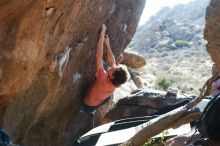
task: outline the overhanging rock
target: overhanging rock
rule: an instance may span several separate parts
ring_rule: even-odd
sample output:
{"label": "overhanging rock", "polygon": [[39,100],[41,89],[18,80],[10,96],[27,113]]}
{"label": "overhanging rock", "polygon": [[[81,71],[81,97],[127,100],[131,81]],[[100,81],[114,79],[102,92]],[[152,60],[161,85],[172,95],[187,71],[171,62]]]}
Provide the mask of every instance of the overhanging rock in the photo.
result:
{"label": "overhanging rock", "polygon": [[[113,51],[117,58],[127,45],[131,39],[135,31],[144,6],[145,0],[89,0],[63,0],[55,1],[51,0],[43,1],[27,1],[23,0],[17,1],[6,1],[4,0],[0,2],[0,101],[0,119],[1,127],[5,129],[12,137],[14,142],[22,145],[35,146],[49,145],[48,146],[64,145],[66,146],[71,144],[73,138],[85,132],[91,119],[80,120],[75,126],[69,126],[75,114],[79,109],[80,101],[87,89],[86,86],[94,80],[95,66],[95,49],[101,26],[104,22],[107,26],[107,30],[112,45]],[[67,129],[67,127],[71,127],[74,129]]]}

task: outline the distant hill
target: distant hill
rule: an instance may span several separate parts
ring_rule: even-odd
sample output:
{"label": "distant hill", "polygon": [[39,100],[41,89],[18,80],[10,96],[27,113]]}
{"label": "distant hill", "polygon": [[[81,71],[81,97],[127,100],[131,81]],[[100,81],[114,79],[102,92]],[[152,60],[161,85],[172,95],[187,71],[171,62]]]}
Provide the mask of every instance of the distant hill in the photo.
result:
{"label": "distant hill", "polygon": [[209,4],[209,0],[196,0],[186,4],[181,4],[171,8],[166,7],[161,9],[155,16],[151,17],[147,23],[143,26],[139,27],[127,49],[128,51],[132,51],[142,55],[146,58],[147,66],[139,71],[140,71],[144,80],[148,82],[148,86],[154,88],[158,88],[157,83],[161,81],[166,81],[166,83],[169,83],[169,86],[176,87],[183,93],[190,94],[199,94],[199,90],[203,84],[209,77],[211,73],[211,67],[212,63],[210,57],[206,51],[206,42],[203,38],[203,32],[205,24],[205,14],[206,8]]}
{"label": "distant hill", "polygon": [[186,4],[180,4],[172,8],[166,7],[162,8],[155,16],[151,17],[145,25],[138,29],[128,49],[136,50],[139,52],[145,53],[149,51],[151,52],[158,51],[169,50],[173,50],[186,47],[200,47],[204,45],[203,35],[203,31],[205,23],[205,14],[206,8],[210,0],[196,0]]}

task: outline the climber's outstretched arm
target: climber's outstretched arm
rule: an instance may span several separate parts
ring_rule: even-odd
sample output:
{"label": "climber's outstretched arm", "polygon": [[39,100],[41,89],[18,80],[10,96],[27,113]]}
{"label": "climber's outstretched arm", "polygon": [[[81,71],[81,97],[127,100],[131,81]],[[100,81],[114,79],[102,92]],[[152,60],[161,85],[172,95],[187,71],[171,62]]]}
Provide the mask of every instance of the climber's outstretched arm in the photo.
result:
{"label": "climber's outstretched arm", "polygon": [[104,23],[102,26],[102,31],[101,31],[99,40],[97,45],[96,52],[96,68],[97,70],[101,68],[103,68],[103,45],[105,37],[106,27]]}
{"label": "climber's outstretched arm", "polygon": [[106,34],[105,36],[105,40],[106,50],[108,63],[110,67],[115,67],[116,65],[116,63],[115,58],[110,46],[109,38]]}

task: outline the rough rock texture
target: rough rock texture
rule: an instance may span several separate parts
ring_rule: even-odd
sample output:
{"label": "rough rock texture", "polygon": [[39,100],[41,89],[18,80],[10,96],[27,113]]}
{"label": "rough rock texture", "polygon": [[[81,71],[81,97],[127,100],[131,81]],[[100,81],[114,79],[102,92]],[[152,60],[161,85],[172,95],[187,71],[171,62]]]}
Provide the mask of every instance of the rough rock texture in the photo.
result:
{"label": "rough rock texture", "polygon": [[51,0],[43,1],[25,1],[27,0],[14,1],[2,0],[0,3],[0,124],[12,137],[14,142],[23,145],[33,146],[42,145],[54,146],[59,145],[70,145],[74,137],[78,136],[87,130],[89,122],[91,123],[89,116],[85,116],[76,118],[79,109],[80,99],[86,92],[88,84],[94,80],[95,64],[95,48],[102,23],[107,24],[108,32],[114,53],[117,58],[127,45],[131,39],[136,29],[138,21],[144,6],[145,0],[105,0],[63,0],[55,1]]}
{"label": "rough rock texture", "polygon": [[131,78],[138,89],[139,89],[143,88],[147,86],[148,85],[144,83],[142,78],[140,74],[136,71],[131,69],[129,69],[129,71]]}
{"label": "rough rock texture", "polygon": [[129,67],[133,68],[137,68],[137,69],[142,67],[146,65],[146,63],[145,58],[140,55],[134,53],[128,52],[123,52],[123,61],[120,63],[127,65]]}
{"label": "rough rock texture", "polygon": [[157,113],[157,114],[161,114],[161,112],[163,112],[167,111],[176,103],[175,108],[179,107],[180,103],[184,103],[189,101],[192,98],[186,98],[185,96],[179,95],[178,98],[174,98],[165,92],[158,91],[154,90],[148,90],[144,89],[146,90],[138,90],[132,94],[124,98],[119,100],[117,104],[107,113],[105,117],[101,122],[102,124],[110,122],[121,119],[122,118],[128,118],[146,116],[150,116]]}
{"label": "rough rock texture", "polygon": [[204,36],[205,38],[208,42],[207,48],[209,53],[211,56],[212,60],[216,65],[218,71],[219,77],[220,75],[220,39],[220,17],[219,19],[220,13],[220,2],[217,0],[211,0],[209,7],[207,7],[206,20],[206,25],[204,33]]}

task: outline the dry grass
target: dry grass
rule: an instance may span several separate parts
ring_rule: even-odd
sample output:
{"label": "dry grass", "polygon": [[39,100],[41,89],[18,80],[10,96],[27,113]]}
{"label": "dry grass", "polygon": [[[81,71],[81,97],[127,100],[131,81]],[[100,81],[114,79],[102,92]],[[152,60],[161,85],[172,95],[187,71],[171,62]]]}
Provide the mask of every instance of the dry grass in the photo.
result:
{"label": "dry grass", "polygon": [[138,71],[141,72],[143,78],[147,80],[146,76],[150,76],[154,75],[155,77],[154,81],[150,83],[152,88],[156,88],[155,83],[157,78],[164,78],[171,82],[171,86],[173,87],[177,87],[182,93],[198,95],[200,89],[204,83],[211,75],[211,69],[212,63],[210,58],[208,54],[204,48],[196,49],[188,48],[188,49],[168,51],[157,52],[145,54],[145,57],[148,65]]}

